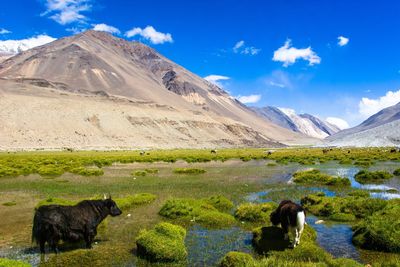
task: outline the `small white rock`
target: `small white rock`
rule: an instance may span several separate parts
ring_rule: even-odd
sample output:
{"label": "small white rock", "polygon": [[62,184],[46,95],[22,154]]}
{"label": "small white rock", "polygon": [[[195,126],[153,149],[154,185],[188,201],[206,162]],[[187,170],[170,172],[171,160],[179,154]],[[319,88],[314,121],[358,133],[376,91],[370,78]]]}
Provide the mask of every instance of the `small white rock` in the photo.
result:
{"label": "small white rock", "polygon": [[8,247],[11,249],[14,247],[12,246]]}
{"label": "small white rock", "polygon": [[314,223],[317,224],[322,224],[326,221],[322,220],[318,220]]}
{"label": "small white rock", "polygon": [[243,221],[240,222],[243,224],[245,224],[245,222]]}
{"label": "small white rock", "polygon": [[130,212],[128,215],[127,213],[127,217],[131,217],[131,216]]}
{"label": "small white rock", "polygon": [[136,177],[134,177],[133,180],[136,180]]}
{"label": "small white rock", "polygon": [[99,242],[94,242],[95,245],[99,244],[97,243]]}

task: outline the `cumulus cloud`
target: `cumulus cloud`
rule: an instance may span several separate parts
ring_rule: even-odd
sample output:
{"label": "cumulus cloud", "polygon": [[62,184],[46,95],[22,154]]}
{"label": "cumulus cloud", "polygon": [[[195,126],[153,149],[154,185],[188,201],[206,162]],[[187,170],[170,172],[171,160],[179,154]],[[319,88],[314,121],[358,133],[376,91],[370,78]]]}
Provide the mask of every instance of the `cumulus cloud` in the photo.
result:
{"label": "cumulus cloud", "polygon": [[10,40],[0,41],[0,52],[11,54],[16,54],[22,51],[24,51],[37,46],[43,45],[50,42],[51,42],[57,39],[47,35],[39,35],[30,38],[18,40]]}
{"label": "cumulus cloud", "polygon": [[261,99],[261,95],[257,95],[253,94],[254,95],[243,96],[239,96],[235,98],[244,104],[247,104],[256,103]]}
{"label": "cumulus cloud", "polygon": [[172,43],[173,41],[172,37],[170,33],[164,33],[156,31],[154,27],[150,26],[148,26],[144,29],[137,27],[130,30],[125,33],[125,36],[129,38],[138,35],[150,41],[151,43],[156,44],[162,44],[166,42],[168,42]]}
{"label": "cumulus cloud", "polygon": [[245,46],[245,41],[243,40],[241,40],[237,42],[232,49],[234,53],[238,53],[246,55],[256,55],[262,50],[257,48],[256,48],[252,46]]}
{"label": "cumulus cloud", "polygon": [[49,15],[49,17],[58,23],[62,25],[70,24],[74,22],[85,23],[87,19],[87,17],[81,13],[84,12],[91,11],[92,7],[91,0],[47,0],[45,5],[46,5],[47,10],[40,15],[45,16]]}
{"label": "cumulus cloud", "polygon": [[338,127],[341,130],[346,129],[350,127],[348,123],[348,122],[343,119],[335,117],[330,117],[326,118],[326,121],[331,124]]}
{"label": "cumulus cloud", "polygon": [[302,59],[308,61],[311,66],[315,64],[319,64],[321,62],[321,58],[309,47],[300,49],[293,47],[292,46],[291,41],[292,40],[288,39],[283,46],[276,50],[274,53],[272,60],[275,61],[282,62],[284,67],[288,67],[290,65],[294,64],[298,59]]}
{"label": "cumulus cloud", "polygon": [[349,40],[350,39],[343,36],[339,36],[338,39],[338,45],[340,46],[344,46],[348,44]]}
{"label": "cumulus cloud", "polygon": [[0,34],[7,34],[12,32],[8,30],[3,28],[0,28]]}
{"label": "cumulus cloud", "polygon": [[113,34],[120,34],[120,30],[118,28],[102,23],[100,24],[93,24],[93,30],[98,31],[102,31],[107,32]]}
{"label": "cumulus cloud", "polygon": [[383,109],[394,105],[400,102],[400,90],[394,92],[392,91],[388,91],[385,95],[380,97],[376,99],[372,99],[365,97],[363,97],[359,103],[359,113],[365,118],[370,116],[378,112]]}

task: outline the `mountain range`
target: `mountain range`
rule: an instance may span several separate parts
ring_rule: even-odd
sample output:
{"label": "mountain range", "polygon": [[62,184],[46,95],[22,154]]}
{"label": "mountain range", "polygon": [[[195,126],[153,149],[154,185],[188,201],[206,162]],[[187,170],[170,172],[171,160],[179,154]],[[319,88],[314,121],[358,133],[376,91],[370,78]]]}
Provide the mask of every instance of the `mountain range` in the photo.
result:
{"label": "mountain range", "polygon": [[384,109],[373,115],[359,125],[355,127],[344,130],[336,134],[331,136],[326,139],[328,145],[337,146],[356,146],[360,147],[373,146],[400,146],[400,103]]}
{"label": "mountain range", "polygon": [[83,149],[132,149],[157,148],[246,147],[253,146],[274,147],[296,144],[316,144],[318,140],[268,121],[259,116],[252,110],[235,99],[222,89],[187,70],[163,56],[153,49],[139,42],[130,42],[107,33],[90,30],[80,34],[60,39],[47,44],[23,51],[14,56],[8,58],[0,63],[0,149],[58,149],[64,147]]}
{"label": "mountain range", "polygon": [[280,108],[269,106],[267,106],[262,108],[252,107],[254,111],[265,119],[280,126],[288,129],[292,131],[302,133],[309,136],[321,139],[325,138],[340,131],[338,127],[323,120],[315,116],[308,114],[296,114],[294,110],[286,108]]}

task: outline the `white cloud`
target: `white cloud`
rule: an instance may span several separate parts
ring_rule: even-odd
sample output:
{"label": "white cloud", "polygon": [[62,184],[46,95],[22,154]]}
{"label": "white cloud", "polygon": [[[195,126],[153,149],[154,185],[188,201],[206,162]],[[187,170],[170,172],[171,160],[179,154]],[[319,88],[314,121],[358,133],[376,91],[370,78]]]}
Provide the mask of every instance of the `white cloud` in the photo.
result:
{"label": "white cloud", "polygon": [[242,40],[241,40],[237,42],[233,48],[233,50],[236,54],[237,53],[239,52],[239,48],[243,47],[245,42]]}
{"label": "white cloud", "polygon": [[0,34],[8,34],[12,32],[8,30],[3,28],[0,28]]}
{"label": "white cloud", "polygon": [[253,47],[254,46],[245,46],[245,41],[243,40],[241,40],[237,42],[232,49],[234,53],[238,53],[246,55],[257,55],[261,50],[261,49]]}
{"label": "white cloud", "polygon": [[335,117],[330,117],[326,118],[326,121],[331,124],[338,127],[341,130],[346,129],[350,127],[348,123],[348,122],[343,119]]}
{"label": "white cloud", "polygon": [[281,88],[285,88],[286,86],[284,84],[275,82],[273,81],[269,81],[269,84],[272,86]]}
{"label": "white cloud", "polygon": [[291,41],[289,38],[282,47],[275,51],[272,60],[275,61],[283,62],[283,66],[286,67],[295,63],[297,59],[301,59],[305,60],[309,62],[309,65],[319,64],[321,62],[321,58],[309,47],[301,49],[295,48],[296,47],[291,47]]}
{"label": "white cloud", "polygon": [[363,97],[359,103],[359,113],[365,118],[369,117],[369,116],[373,115],[383,109],[394,105],[400,102],[400,90],[399,90],[395,92],[389,91],[385,95],[380,97],[376,99],[372,99],[365,97]]}
{"label": "white cloud", "polygon": [[15,54],[29,49],[38,46],[39,46],[53,41],[57,39],[47,35],[40,35],[29,38],[18,40],[12,40],[0,41],[0,52],[12,54]]}
{"label": "white cloud", "polygon": [[113,34],[120,34],[120,30],[118,28],[102,23],[100,24],[93,24],[93,30],[98,31],[102,31],[107,32]]}
{"label": "white cloud", "polygon": [[60,24],[63,25],[69,24],[74,22],[85,23],[88,17],[80,13],[90,11],[92,7],[91,3],[90,5],[91,0],[46,0],[46,6],[47,10],[40,15],[45,16],[51,14],[50,18],[54,20]]}
{"label": "white cloud", "polygon": [[343,36],[339,36],[338,39],[338,45],[340,46],[344,46],[348,44],[349,40],[350,39]]}
{"label": "white cloud", "polygon": [[222,88],[223,87],[221,83],[220,82],[220,81],[229,80],[230,78],[230,77],[219,75],[209,75],[205,77],[204,78],[204,79],[211,83],[212,83]]}
{"label": "white cloud", "polygon": [[246,96],[238,96],[235,98],[244,104],[256,103],[261,99],[261,95],[250,95]]}
{"label": "white cloud", "polygon": [[166,42],[168,42],[172,43],[173,41],[172,37],[170,33],[164,33],[156,31],[153,26],[148,26],[144,29],[137,27],[130,30],[125,33],[125,36],[129,38],[138,35],[150,41],[151,43],[156,44],[162,44]]}

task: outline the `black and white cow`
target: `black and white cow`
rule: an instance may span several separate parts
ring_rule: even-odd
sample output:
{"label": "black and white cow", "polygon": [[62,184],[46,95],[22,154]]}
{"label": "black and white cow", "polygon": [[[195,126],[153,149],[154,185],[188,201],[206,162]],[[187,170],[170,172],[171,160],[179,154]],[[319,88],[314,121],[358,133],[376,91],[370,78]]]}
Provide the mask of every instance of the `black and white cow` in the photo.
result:
{"label": "black and white cow", "polygon": [[277,209],[271,213],[270,218],[271,223],[275,226],[280,224],[285,234],[285,241],[289,238],[288,234],[290,229],[295,239],[292,245],[294,247],[300,244],[301,235],[304,229],[305,221],[305,216],[306,216],[304,208],[300,205],[295,203],[290,200],[283,200],[279,205]]}

